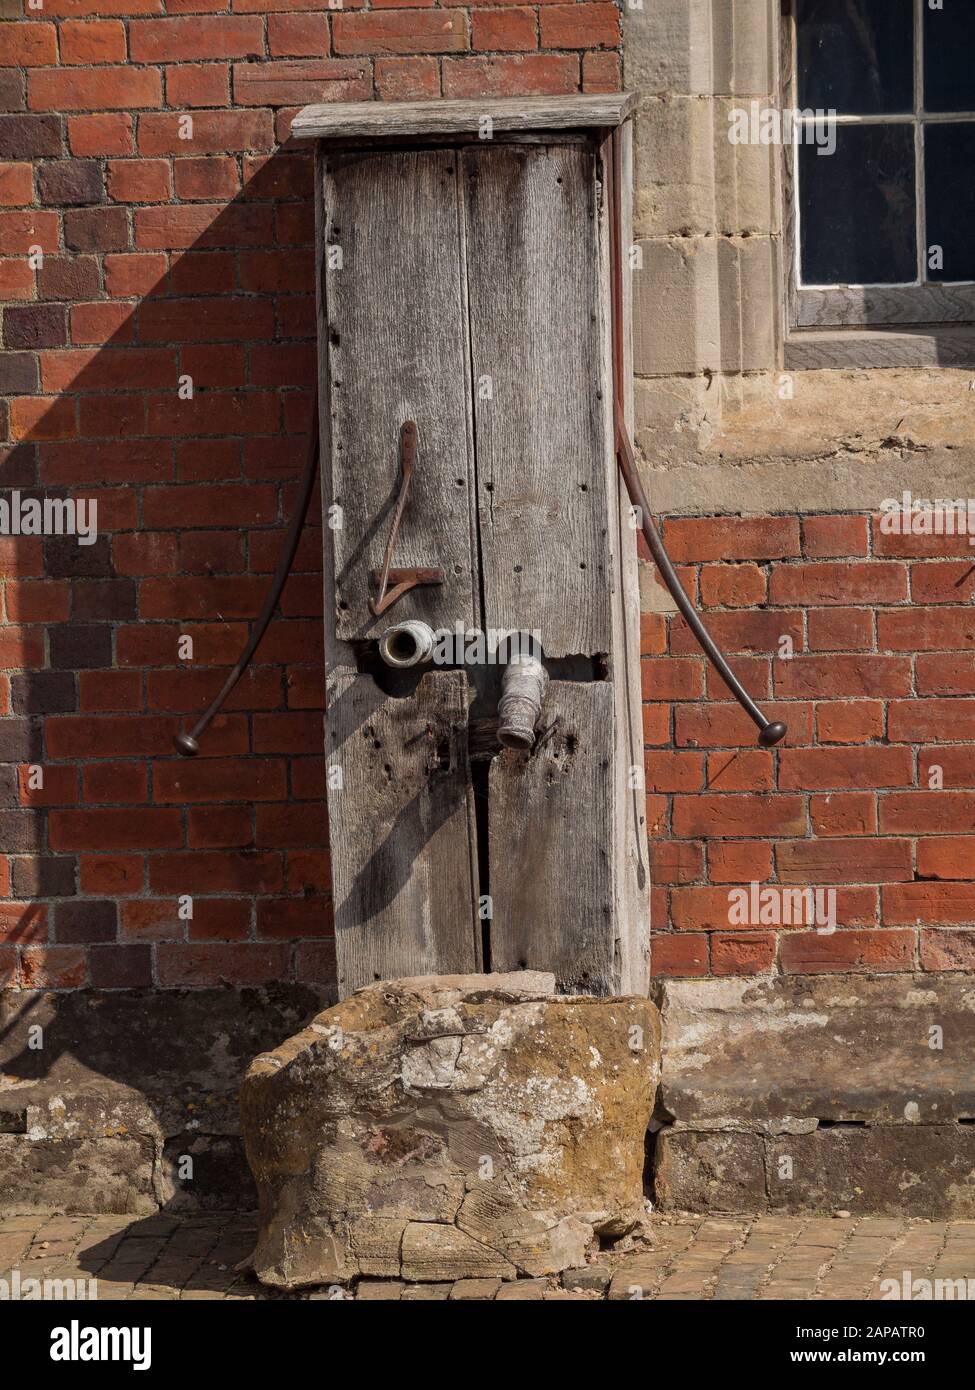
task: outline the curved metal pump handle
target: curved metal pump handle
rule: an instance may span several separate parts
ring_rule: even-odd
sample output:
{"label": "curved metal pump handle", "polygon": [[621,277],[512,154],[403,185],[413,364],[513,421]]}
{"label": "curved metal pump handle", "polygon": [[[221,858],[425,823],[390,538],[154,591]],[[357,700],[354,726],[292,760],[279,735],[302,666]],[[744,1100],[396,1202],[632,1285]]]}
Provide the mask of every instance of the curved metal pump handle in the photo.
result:
{"label": "curved metal pump handle", "polygon": [[271,620],[293,563],[310,501],[319,455],[318,399],[315,394],[307,455],[300,483],[299,493],[273,577],[254,627],[235,665],[217,695],[189,732],[182,732],[175,737],[174,742],[177,752],[186,757],[195,756],[199,750],[198,740],[216,715],[248,666]]}
{"label": "curved metal pump handle", "polygon": [[633,449],[623,413],[623,387],[621,225],[622,154],[618,129],[614,129],[610,138],[609,158],[605,162],[609,186],[612,334],[613,342],[614,428],[617,460],[631,503],[639,512],[642,532],[661,575],[678,608],[702,648],[735,698],[759,729],[759,743],[766,747],[774,746],[787,735],[787,725],[770,721],[752,699],[734,674],[691,603],[670,560],[651,512],[640,480]]}

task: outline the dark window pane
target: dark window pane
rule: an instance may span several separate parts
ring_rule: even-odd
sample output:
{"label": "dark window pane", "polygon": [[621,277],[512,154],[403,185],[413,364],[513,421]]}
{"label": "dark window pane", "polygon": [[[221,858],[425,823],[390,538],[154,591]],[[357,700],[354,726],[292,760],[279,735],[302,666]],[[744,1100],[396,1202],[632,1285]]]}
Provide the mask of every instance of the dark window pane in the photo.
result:
{"label": "dark window pane", "polygon": [[797,0],[798,53],[798,104],[800,108],[835,109],[840,114],[902,114],[914,110],[914,61],[913,0]]}
{"label": "dark window pane", "polygon": [[942,247],[942,268],[927,268],[927,279],[934,281],[975,281],[975,123],[952,123],[926,123],[924,128],[925,168],[926,233],[929,255],[932,247]]}
{"label": "dark window pane", "polygon": [[837,147],[832,155],[820,155],[814,145],[799,146],[799,186],[802,284],[876,284],[914,282],[916,276],[915,158],[913,125],[904,124],[837,126]]}
{"label": "dark window pane", "polygon": [[932,112],[975,111],[975,0],[946,0],[941,10],[932,10],[924,3],[924,108]]}

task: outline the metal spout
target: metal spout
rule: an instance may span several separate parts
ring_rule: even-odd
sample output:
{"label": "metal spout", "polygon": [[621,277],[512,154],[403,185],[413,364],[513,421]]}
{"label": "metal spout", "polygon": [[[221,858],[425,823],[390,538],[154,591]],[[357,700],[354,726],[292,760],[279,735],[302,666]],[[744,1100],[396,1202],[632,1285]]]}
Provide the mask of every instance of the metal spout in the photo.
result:
{"label": "metal spout", "polygon": [[498,707],[499,719],[498,740],[505,747],[530,751],[535,742],[535,727],[540,717],[549,677],[541,661],[536,656],[517,656],[506,666],[502,679],[502,691]]}
{"label": "metal spout", "polygon": [[429,660],[433,650],[435,636],[431,626],[419,620],[409,620],[386,629],[379,641],[379,653],[386,664],[395,668],[409,668]]}

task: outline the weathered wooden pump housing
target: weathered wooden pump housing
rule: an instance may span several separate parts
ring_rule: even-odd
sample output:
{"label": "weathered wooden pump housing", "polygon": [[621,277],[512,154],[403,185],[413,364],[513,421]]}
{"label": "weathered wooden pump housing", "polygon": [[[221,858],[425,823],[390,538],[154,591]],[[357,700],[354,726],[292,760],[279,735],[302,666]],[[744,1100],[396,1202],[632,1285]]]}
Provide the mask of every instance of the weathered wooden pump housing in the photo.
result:
{"label": "weathered wooden pump housing", "polygon": [[[555,971],[561,989],[599,994],[646,992],[648,976],[648,878],[638,668],[639,646],[635,537],[614,456],[608,136],[620,127],[622,243],[628,247],[629,97],[620,94],[553,98],[314,106],[295,117],[294,134],[317,140],[321,470],[324,494],[329,805],[340,995],[376,980],[420,974],[532,968]],[[548,677],[531,747],[501,747],[497,706],[516,671],[492,658],[492,638],[507,632],[535,635]],[[403,624],[485,635],[485,642],[436,647],[432,658],[404,668],[388,662],[423,657],[423,627],[388,633]],[[619,327],[628,380],[628,268]]]}

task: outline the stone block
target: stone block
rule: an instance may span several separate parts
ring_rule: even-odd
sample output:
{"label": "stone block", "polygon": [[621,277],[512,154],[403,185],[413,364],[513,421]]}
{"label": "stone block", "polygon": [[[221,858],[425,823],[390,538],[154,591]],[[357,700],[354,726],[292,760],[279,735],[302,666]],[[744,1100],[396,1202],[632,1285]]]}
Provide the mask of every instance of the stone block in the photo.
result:
{"label": "stone block", "polygon": [[260,1222],[253,1266],[262,1282],[284,1288],[381,1276],[422,1284],[546,1275],[582,1265],[601,1240],[611,1242],[640,1227],[643,1217],[643,1139],[656,1088],[658,1031],[655,1006],[638,998],[555,997],[553,976],[526,971],[507,975],[428,977],[367,986],[249,1067],[240,1095],[246,1149],[260,1197]]}

